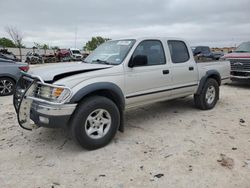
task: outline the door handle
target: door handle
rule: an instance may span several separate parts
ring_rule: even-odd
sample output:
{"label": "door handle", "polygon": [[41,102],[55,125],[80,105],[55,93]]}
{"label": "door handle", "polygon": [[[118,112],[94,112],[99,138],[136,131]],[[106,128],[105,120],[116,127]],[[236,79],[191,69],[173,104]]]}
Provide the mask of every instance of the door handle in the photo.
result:
{"label": "door handle", "polygon": [[194,69],[194,67],[189,67],[189,71],[193,71]]}
{"label": "door handle", "polygon": [[163,74],[169,74],[169,70],[163,70]]}

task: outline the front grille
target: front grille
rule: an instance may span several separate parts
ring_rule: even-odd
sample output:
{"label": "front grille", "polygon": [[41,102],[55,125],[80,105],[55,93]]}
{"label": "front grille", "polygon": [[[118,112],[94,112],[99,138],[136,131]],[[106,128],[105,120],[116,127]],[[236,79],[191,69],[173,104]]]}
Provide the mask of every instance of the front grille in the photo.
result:
{"label": "front grille", "polygon": [[238,59],[232,59],[231,61],[230,59],[231,69],[233,71],[250,71],[250,60]]}

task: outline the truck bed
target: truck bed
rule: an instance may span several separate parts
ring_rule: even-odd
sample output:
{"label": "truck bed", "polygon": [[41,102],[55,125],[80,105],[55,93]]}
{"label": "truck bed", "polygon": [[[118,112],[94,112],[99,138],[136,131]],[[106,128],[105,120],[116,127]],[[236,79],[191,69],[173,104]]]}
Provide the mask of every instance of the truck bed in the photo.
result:
{"label": "truck bed", "polygon": [[228,61],[211,61],[207,62],[197,63],[197,66],[199,70],[199,79],[200,79],[205,75],[207,71],[211,70],[212,71],[216,71],[220,73],[221,77],[222,84],[230,83],[230,62]]}

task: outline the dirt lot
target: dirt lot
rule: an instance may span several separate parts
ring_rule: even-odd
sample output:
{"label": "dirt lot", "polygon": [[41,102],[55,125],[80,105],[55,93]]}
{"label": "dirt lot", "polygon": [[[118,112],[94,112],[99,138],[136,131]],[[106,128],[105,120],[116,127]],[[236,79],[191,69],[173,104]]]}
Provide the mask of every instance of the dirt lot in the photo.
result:
{"label": "dirt lot", "polygon": [[73,142],[66,130],[56,130],[41,128],[31,132],[23,130],[18,125],[12,104],[12,97],[0,97],[0,187],[101,187],[174,187],[228,187],[250,188],[250,86],[229,85],[221,87],[221,98],[215,109],[208,111],[201,111],[194,108],[192,98],[186,98],[172,101],[153,104],[126,112],[125,133],[118,133],[113,141],[107,147],[94,151],[85,151]]}

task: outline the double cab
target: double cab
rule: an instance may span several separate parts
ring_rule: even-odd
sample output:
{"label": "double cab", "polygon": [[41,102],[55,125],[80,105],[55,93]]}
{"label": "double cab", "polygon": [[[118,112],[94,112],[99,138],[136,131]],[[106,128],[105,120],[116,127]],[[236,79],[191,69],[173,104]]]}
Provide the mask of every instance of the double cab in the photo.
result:
{"label": "double cab", "polygon": [[123,116],[126,109],[155,102],[167,100],[193,95],[195,104],[199,109],[206,110],[212,109],[216,104],[219,98],[219,86],[230,81],[230,64],[226,61],[221,61],[205,63],[195,63],[191,49],[186,41],[178,38],[156,38],[144,38],[113,40],[105,42],[90,54],[83,62],[65,63],[43,66],[31,69],[28,73],[24,73],[18,83],[14,97],[14,105],[17,113],[18,121],[21,127],[28,130],[32,130],[41,127],[47,127],[52,128],[68,126],[72,133],[74,139],[83,147],[90,150],[99,148],[108,144],[115,135],[118,130],[123,131],[124,127]]}

